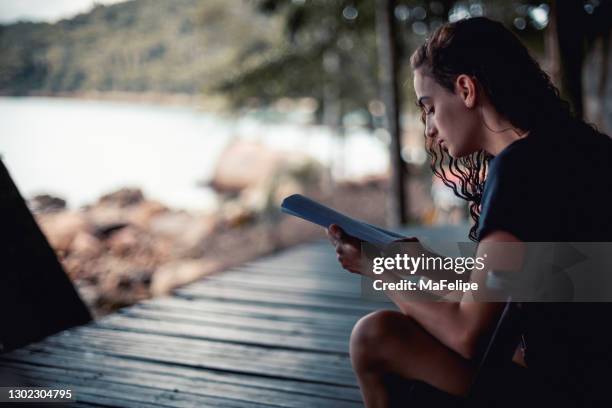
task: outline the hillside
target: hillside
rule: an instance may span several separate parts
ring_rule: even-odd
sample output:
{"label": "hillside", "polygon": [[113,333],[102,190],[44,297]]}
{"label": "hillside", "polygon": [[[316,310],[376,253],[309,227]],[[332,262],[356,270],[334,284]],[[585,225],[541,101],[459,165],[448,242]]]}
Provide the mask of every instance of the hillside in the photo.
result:
{"label": "hillside", "polygon": [[251,2],[215,0],[133,0],[109,6],[98,5],[89,12],[53,24],[24,22],[0,26],[0,94],[13,95],[76,93],[91,91],[109,92],[198,93],[212,87],[238,65],[275,46],[282,38],[282,22],[278,19],[258,13]]}

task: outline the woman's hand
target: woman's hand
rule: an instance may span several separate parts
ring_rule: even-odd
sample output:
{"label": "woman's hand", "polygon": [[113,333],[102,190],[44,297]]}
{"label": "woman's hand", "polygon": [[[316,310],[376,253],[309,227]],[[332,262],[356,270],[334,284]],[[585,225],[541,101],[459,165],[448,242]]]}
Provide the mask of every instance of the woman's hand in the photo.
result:
{"label": "woman's hand", "polygon": [[358,239],[347,234],[336,224],[332,224],[326,231],[330,241],[335,248],[337,254],[337,258],[343,268],[353,273],[365,275],[362,267],[361,246],[361,241]]}
{"label": "woman's hand", "polygon": [[[338,260],[344,269],[354,273],[369,277],[374,277],[372,270],[371,265],[364,265],[364,259],[361,255],[362,241],[354,237],[349,235],[345,232],[337,224],[332,224],[326,231],[329,239],[336,251]],[[404,242],[419,243],[419,240],[415,237],[406,237],[395,242]]]}

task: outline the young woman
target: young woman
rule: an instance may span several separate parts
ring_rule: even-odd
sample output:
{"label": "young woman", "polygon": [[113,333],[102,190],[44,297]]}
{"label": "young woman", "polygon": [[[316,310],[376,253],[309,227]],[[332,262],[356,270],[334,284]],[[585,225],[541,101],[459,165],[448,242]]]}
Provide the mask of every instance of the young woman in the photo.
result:
{"label": "young woman", "polygon": [[[467,200],[474,223],[469,235],[478,245],[478,255],[486,252],[487,247],[500,242],[539,242],[612,241],[612,140],[575,117],[547,76],[517,38],[500,24],[485,18],[473,18],[443,25],[412,55],[411,64],[414,74],[414,87],[425,125],[426,144],[434,173],[459,196]],[[421,381],[458,398],[468,394],[478,359],[479,347],[501,312],[501,303],[467,302],[418,302],[407,300],[397,293],[388,293],[400,311],[378,311],[363,318],[355,325],[350,342],[351,359],[367,408],[392,406],[406,391],[394,385],[405,380]],[[572,407],[598,402],[605,396],[607,372],[612,368],[612,342],[608,326],[610,308],[605,304],[530,304],[524,308],[526,317],[524,337],[527,347],[524,360],[517,354],[517,364],[499,373],[499,380],[510,382],[509,389],[522,379],[522,384],[531,384],[546,402],[559,401]],[[327,232],[344,269],[367,276],[371,273],[360,267],[360,243],[333,224]],[[488,259],[485,271],[510,266],[499,264],[500,260]],[[484,282],[484,275],[474,272],[470,280]],[[525,404],[536,397],[525,395]]]}

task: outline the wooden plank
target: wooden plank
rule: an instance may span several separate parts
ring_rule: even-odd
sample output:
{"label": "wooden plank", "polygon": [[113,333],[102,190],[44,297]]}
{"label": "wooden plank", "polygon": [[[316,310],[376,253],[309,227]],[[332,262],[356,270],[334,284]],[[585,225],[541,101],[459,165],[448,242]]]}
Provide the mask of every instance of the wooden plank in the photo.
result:
{"label": "wooden plank", "polygon": [[[167,385],[155,384],[146,387],[141,384],[133,385],[122,378],[120,382],[107,380],[101,377],[92,378],[76,377],[68,373],[63,373],[59,370],[46,369],[33,372],[24,371],[24,375],[42,386],[59,386],[68,382],[72,383],[77,393],[85,389],[86,395],[79,398],[96,403],[97,395],[92,396],[91,392],[107,389],[113,389],[114,393],[105,393],[104,396],[114,396],[118,401],[114,403],[121,406],[124,400],[150,403],[156,406],[173,407],[211,406],[228,408],[271,407],[279,406],[279,404],[260,402],[225,396],[212,396],[187,391],[176,388],[168,388]],[[90,385],[94,379],[96,386],[95,391]]]}
{"label": "wooden plank", "polygon": [[[246,274],[249,273],[263,277],[269,276],[273,279],[286,279],[289,283],[295,278],[307,279],[316,282],[320,282],[330,286],[338,286],[359,287],[361,277],[335,266],[329,266],[322,267],[317,270],[293,264],[288,264],[284,262],[266,263],[256,263],[252,264],[247,264],[233,268],[227,272],[236,271],[240,271]],[[221,273],[223,274],[212,275],[216,278],[225,276],[226,272]]]}
{"label": "wooden plank", "polygon": [[226,342],[281,348],[287,350],[306,350],[330,353],[348,353],[349,333],[333,336],[323,334],[313,335],[300,329],[296,329],[285,333],[265,331],[260,327],[250,327],[234,328],[217,324],[213,326],[181,322],[144,319],[117,315],[100,322],[95,326],[119,331],[160,334],[170,336],[194,339],[216,340]]}
{"label": "wooden plank", "polygon": [[[306,292],[313,292],[325,294],[350,296],[357,297],[361,297],[361,278],[354,275],[332,280],[317,276],[308,275],[294,272],[281,274],[258,270],[253,267],[247,268],[235,268],[227,271],[222,274],[209,277],[202,280],[199,282],[216,281],[229,282],[241,284],[253,284],[258,286],[265,285],[276,287],[290,287],[299,288]],[[348,275],[350,272],[343,272]]]}
{"label": "wooden plank", "polygon": [[246,309],[244,313],[224,310],[223,305],[219,306],[220,310],[184,307],[180,305],[167,305],[163,308],[157,308],[148,305],[125,309],[118,312],[117,315],[165,320],[176,319],[180,321],[196,321],[202,324],[220,324],[231,327],[249,327],[270,328],[283,332],[288,331],[304,330],[304,333],[321,333],[346,334],[356,322],[359,317],[326,320],[318,319],[314,316],[300,318],[298,317],[284,316],[280,317]]}
{"label": "wooden plank", "polygon": [[139,385],[135,386],[124,382],[109,382],[100,378],[96,378],[93,386],[91,379],[62,374],[57,370],[41,369],[36,371],[26,370],[18,371],[23,377],[35,382],[37,386],[46,387],[61,387],[67,384],[74,388],[76,397],[78,401],[94,403],[99,403],[102,396],[114,406],[143,406],[170,407],[192,407],[196,405],[228,408],[271,407],[275,405],[244,401],[232,398],[214,397],[203,395],[196,395],[192,393],[161,387],[152,387]]}
{"label": "wooden plank", "polygon": [[231,301],[239,301],[259,304],[284,305],[300,306],[322,311],[326,310],[333,311],[344,312],[350,315],[362,315],[376,309],[389,307],[386,302],[369,302],[365,300],[357,299],[352,300],[348,299],[342,301],[322,295],[305,294],[298,291],[291,293],[285,293],[259,288],[245,288],[223,284],[215,282],[211,282],[207,285],[203,284],[195,284],[176,291],[177,295],[192,299],[204,298]]}
{"label": "wooden plank", "polygon": [[[334,398],[333,399],[307,395],[303,395],[268,389],[239,386],[234,384],[216,383],[195,380],[187,381],[183,379],[161,374],[133,373],[115,370],[108,370],[104,372],[79,372],[77,376],[72,369],[57,367],[41,367],[36,370],[35,377],[40,378],[51,379],[59,383],[74,384],[78,393],[80,385],[95,382],[105,386],[112,387],[117,383],[152,389],[161,389],[185,397],[189,400],[201,404],[209,397],[232,401],[239,401],[243,403],[251,403],[257,406],[271,406],[297,408],[307,408],[316,406],[343,407],[356,407],[361,405],[359,401],[350,401]],[[28,373],[29,368],[26,364],[18,363],[8,363],[10,367],[21,373]]]}
{"label": "wooden plank", "polygon": [[208,278],[203,279],[198,282],[215,281],[237,281],[242,283],[251,282],[262,284],[273,284],[284,286],[292,287],[297,289],[302,287],[309,288],[318,289],[320,293],[330,292],[333,294],[348,294],[359,297],[361,294],[361,278],[347,272],[343,272],[346,276],[337,277],[332,279],[323,275],[318,276],[308,272],[301,271],[294,273],[289,273],[285,270],[258,269],[254,267],[245,268],[236,268],[219,275],[214,275]]}
{"label": "wooden plank", "polygon": [[204,289],[213,288],[223,290],[231,289],[244,290],[265,294],[272,293],[318,300],[321,305],[344,306],[352,306],[356,305],[359,309],[367,308],[369,310],[373,310],[382,306],[383,302],[373,302],[360,297],[360,293],[343,293],[305,288],[298,286],[276,283],[267,280],[260,282],[253,280],[208,279],[207,279],[204,279],[189,286],[186,290],[187,293],[197,292],[200,289]]}
{"label": "wooden plank", "polygon": [[65,367],[78,375],[85,373],[101,374],[118,372],[125,373],[130,373],[139,378],[141,374],[148,375],[168,376],[184,381],[188,384],[194,382],[212,384],[218,383],[235,385],[241,387],[270,390],[292,394],[312,396],[351,401],[360,401],[359,391],[354,387],[348,387],[319,384],[280,379],[265,378],[254,376],[220,372],[146,361],[140,361],[105,355],[102,359],[99,354],[81,350],[54,349],[49,353],[43,350],[21,349],[4,356],[4,361],[14,361],[25,364],[32,364],[34,371],[44,366],[55,367]]}
{"label": "wooden plank", "polygon": [[322,355],[303,351],[290,351],[203,340],[196,340],[141,333],[127,333],[111,330],[81,328],[60,339],[55,335],[38,344],[37,347],[45,347],[49,350],[55,348],[66,348],[74,350],[92,350],[104,354],[144,360],[233,372],[330,384],[354,386],[355,380],[347,357],[333,354]]}
{"label": "wooden plank", "polygon": [[286,258],[280,257],[274,258],[262,259],[252,262],[245,263],[243,267],[257,267],[261,269],[284,271],[288,273],[297,273],[301,272],[326,276],[330,278],[341,277],[348,272],[342,269],[335,258],[327,258],[326,256],[318,257],[313,254],[309,257],[304,257],[300,259]]}
{"label": "wooden plank", "polygon": [[[308,324],[239,316],[234,316],[230,319],[226,316],[220,316],[215,313],[205,313],[198,315],[188,315],[166,310],[149,310],[142,308],[138,309],[130,309],[97,322],[104,327],[116,326],[118,321],[135,320],[152,321],[164,323],[172,323],[183,324],[187,334],[196,335],[190,328],[194,326],[201,329],[207,327],[215,330],[222,329],[234,330],[244,334],[248,333],[272,335],[292,335],[296,337],[307,336],[315,337],[319,336],[325,339],[348,339],[349,331],[344,327],[340,328],[334,327],[322,327]],[[216,338],[222,338],[218,334]]]}
{"label": "wooden plank", "polygon": [[259,369],[268,376],[274,376],[276,372],[284,372],[281,376],[292,375],[294,379],[305,379],[299,375],[310,377],[322,371],[326,374],[337,374],[341,376],[351,377],[347,356],[329,354],[321,355],[304,352],[288,352],[284,350],[269,349],[226,343],[218,343],[202,340],[181,339],[166,337],[161,349],[158,339],[166,336],[137,333],[121,333],[121,337],[117,338],[120,333],[113,331],[98,330],[94,338],[71,336],[73,339],[59,341],[52,339],[36,346],[35,350],[51,350],[55,347],[73,350],[97,350],[105,354],[165,363],[239,372],[252,373]]}
{"label": "wooden plank", "polygon": [[337,255],[331,246],[329,249],[320,251],[306,248],[302,251],[294,251],[290,250],[244,263],[245,266],[258,265],[262,265],[280,267],[285,267],[290,270],[307,270],[315,272],[323,270],[339,271],[343,270],[337,260]]}
{"label": "wooden plank", "polygon": [[360,315],[350,317],[336,311],[323,311],[294,307],[287,305],[281,308],[274,305],[251,304],[243,302],[220,301],[208,299],[188,299],[180,297],[165,297],[157,299],[153,302],[149,301],[143,302],[129,309],[167,310],[196,315],[200,315],[208,313],[214,313],[225,317],[229,320],[237,316],[246,316],[282,322],[293,322],[303,324],[342,329],[350,331],[354,321],[358,319]]}
{"label": "wooden plank", "polygon": [[[180,348],[186,342],[177,342],[172,337],[163,343],[163,349],[155,342],[149,341],[156,335],[136,333],[125,333],[121,340],[100,332],[95,339],[76,339],[61,342],[47,341],[44,347],[68,348],[74,350],[94,348],[104,354],[181,365],[206,368],[241,373],[257,374],[274,377],[316,381],[319,375],[321,382],[340,385],[355,385],[348,358],[334,355],[308,355],[297,352],[288,353],[282,350],[264,349],[255,352],[252,347],[243,356],[237,352],[235,344],[227,343],[220,347],[212,348],[209,341],[190,341],[190,346],[197,349],[193,350]],[[141,341],[140,337],[148,337],[147,341]]]}

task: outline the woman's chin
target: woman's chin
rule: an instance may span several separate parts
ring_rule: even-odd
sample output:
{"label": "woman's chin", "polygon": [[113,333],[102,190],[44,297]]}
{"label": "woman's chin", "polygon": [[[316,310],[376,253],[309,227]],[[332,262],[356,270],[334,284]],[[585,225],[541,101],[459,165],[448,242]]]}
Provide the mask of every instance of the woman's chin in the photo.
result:
{"label": "woman's chin", "polygon": [[475,152],[476,152],[476,150],[468,149],[464,149],[456,148],[452,146],[444,146],[444,150],[446,151],[448,155],[455,159],[457,159],[468,156]]}
{"label": "woman's chin", "polygon": [[474,152],[473,151],[460,147],[448,144],[448,142],[444,141],[439,143],[440,148],[447,154],[454,159],[458,159],[469,155]]}

